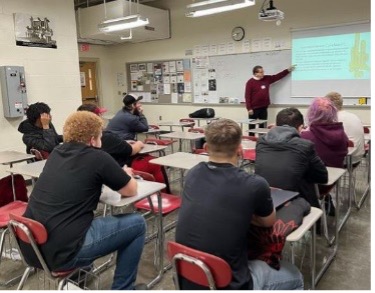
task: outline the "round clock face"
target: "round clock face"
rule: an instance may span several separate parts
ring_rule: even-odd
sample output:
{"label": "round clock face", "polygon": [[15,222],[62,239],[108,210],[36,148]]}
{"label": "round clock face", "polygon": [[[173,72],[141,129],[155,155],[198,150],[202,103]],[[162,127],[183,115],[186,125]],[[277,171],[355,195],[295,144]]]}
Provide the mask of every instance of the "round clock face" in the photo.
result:
{"label": "round clock face", "polygon": [[235,41],[239,41],[243,40],[245,36],[245,32],[244,28],[240,27],[235,27],[232,31],[232,39]]}

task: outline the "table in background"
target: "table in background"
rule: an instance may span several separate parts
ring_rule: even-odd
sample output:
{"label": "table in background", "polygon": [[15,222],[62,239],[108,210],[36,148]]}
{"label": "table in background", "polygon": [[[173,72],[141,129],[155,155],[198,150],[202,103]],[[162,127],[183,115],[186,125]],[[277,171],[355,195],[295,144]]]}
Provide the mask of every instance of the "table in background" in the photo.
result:
{"label": "table in background", "polygon": [[205,135],[204,133],[184,132],[170,132],[172,133],[160,134],[161,139],[162,138],[166,138],[179,139],[179,151],[183,150],[182,149],[182,140],[190,140],[191,144],[191,151],[193,148],[193,144],[195,140],[200,139],[205,137]]}
{"label": "table in background", "polygon": [[217,120],[221,118],[222,117],[213,117],[211,118],[189,118],[187,119],[192,119],[196,121],[197,121],[197,125],[198,127],[202,126],[200,124],[201,121],[205,121],[207,123],[205,124],[210,124],[213,120]]}
{"label": "table in background", "polygon": [[161,145],[147,144],[147,142],[141,150],[140,150],[139,154],[147,154],[155,152],[158,152],[160,156],[165,155],[165,150],[168,146]]}
{"label": "table in background", "polygon": [[156,124],[160,127],[161,126],[169,126],[170,128],[171,133],[173,131],[172,128],[173,127],[181,127],[182,131],[183,131],[185,127],[193,127],[194,123],[195,122],[159,122]]}
{"label": "table in background", "polygon": [[254,125],[255,125],[257,129],[258,128],[260,124],[267,123],[267,120],[253,119],[243,119],[239,120],[235,120],[235,122],[240,124],[241,128],[242,132],[243,130],[243,124]]}
{"label": "table in background", "polygon": [[260,135],[261,134],[266,134],[271,130],[268,128],[256,128],[252,129],[249,129],[248,132]]}

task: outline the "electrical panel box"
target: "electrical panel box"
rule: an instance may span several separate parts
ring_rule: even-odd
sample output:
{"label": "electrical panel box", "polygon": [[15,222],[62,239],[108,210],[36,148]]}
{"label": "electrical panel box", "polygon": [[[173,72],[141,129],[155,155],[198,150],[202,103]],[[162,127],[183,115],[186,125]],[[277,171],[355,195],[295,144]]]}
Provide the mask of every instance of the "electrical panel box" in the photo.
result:
{"label": "electrical panel box", "polygon": [[2,99],[3,104],[4,116],[8,118],[23,117],[27,106],[27,97],[26,88],[24,67],[20,66],[0,66],[0,79]]}

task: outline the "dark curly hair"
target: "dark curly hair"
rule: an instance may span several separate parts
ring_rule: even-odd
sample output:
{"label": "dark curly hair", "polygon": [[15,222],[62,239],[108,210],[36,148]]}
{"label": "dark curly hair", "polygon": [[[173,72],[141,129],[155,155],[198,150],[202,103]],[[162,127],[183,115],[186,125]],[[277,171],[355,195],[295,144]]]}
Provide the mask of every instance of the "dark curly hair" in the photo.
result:
{"label": "dark curly hair", "polygon": [[50,114],[51,108],[46,104],[42,102],[36,102],[38,103],[31,104],[27,109],[26,114],[27,118],[31,124],[35,124],[38,118],[40,118],[40,115],[44,113],[49,114]]}

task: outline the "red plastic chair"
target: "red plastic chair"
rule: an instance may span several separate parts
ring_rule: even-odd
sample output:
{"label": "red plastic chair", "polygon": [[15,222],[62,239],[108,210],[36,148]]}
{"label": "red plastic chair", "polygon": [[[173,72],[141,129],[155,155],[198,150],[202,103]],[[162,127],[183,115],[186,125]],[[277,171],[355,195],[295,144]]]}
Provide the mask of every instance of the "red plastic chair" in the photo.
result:
{"label": "red plastic chair", "polygon": [[40,151],[34,148],[31,148],[30,151],[30,153],[34,155],[37,162],[38,161],[48,159],[50,153],[46,151]]}
{"label": "red plastic chair", "polygon": [[185,127],[188,127],[193,128],[195,126],[195,122],[194,119],[188,118],[183,118],[179,120],[179,122],[184,123],[189,123],[189,124],[182,126],[181,125],[182,131],[183,131]]}
{"label": "red plastic chair", "polygon": [[41,268],[36,267],[26,261],[19,246],[18,247],[23,261],[26,266],[26,269],[18,286],[17,290],[21,290],[23,287],[30,273],[34,269],[42,269],[51,280],[56,280],[58,283],[57,289],[61,291],[66,283],[68,278],[77,272],[79,268],[67,271],[63,271],[55,272],[51,271],[46,263],[42,254],[39,248],[39,246],[43,244],[47,241],[48,237],[48,233],[44,226],[40,223],[31,219],[24,217],[19,214],[15,214],[11,213],[10,218],[8,225],[9,230],[12,235],[17,241],[17,246],[19,239],[31,246],[41,266]]}
{"label": "red plastic chair", "polygon": [[[207,152],[202,148],[200,148],[192,147],[192,153],[195,154],[207,154]],[[187,130],[189,131],[187,132],[198,133],[204,133],[204,129],[202,128],[191,128]]]}
{"label": "red plastic chair", "polygon": [[[25,212],[27,205],[27,201],[28,201],[26,185],[24,178],[20,175],[16,174],[18,175],[13,175],[13,179],[10,175],[0,180],[0,245],[0,265],[2,260],[7,234],[9,233],[8,224],[10,219],[9,216],[10,213],[21,215]],[[21,276],[21,275],[2,281],[0,285],[4,286],[8,286],[12,284],[18,280]],[[13,180],[15,194],[13,194],[12,181]],[[12,249],[12,243],[13,242],[9,241],[10,245],[9,249]],[[4,270],[7,268],[3,267],[0,269]]]}
{"label": "red plastic chair", "polygon": [[215,290],[218,288],[224,288],[229,285],[232,279],[232,270],[228,263],[224,260],[214,255],[197,250],[172,241],[169,241],[167,245],[167,253],[172,263],[173,276],[176,289],[179,290],[185,288],[180,288],[179,276],[180,276],[198,285],[210,288],[211,290]]}
{"label": "red plastic chair", "polygon": [[366,134],[370,133],[370,131],[369,127],[364,126],[363,128],[364,130],[365,135]]}

